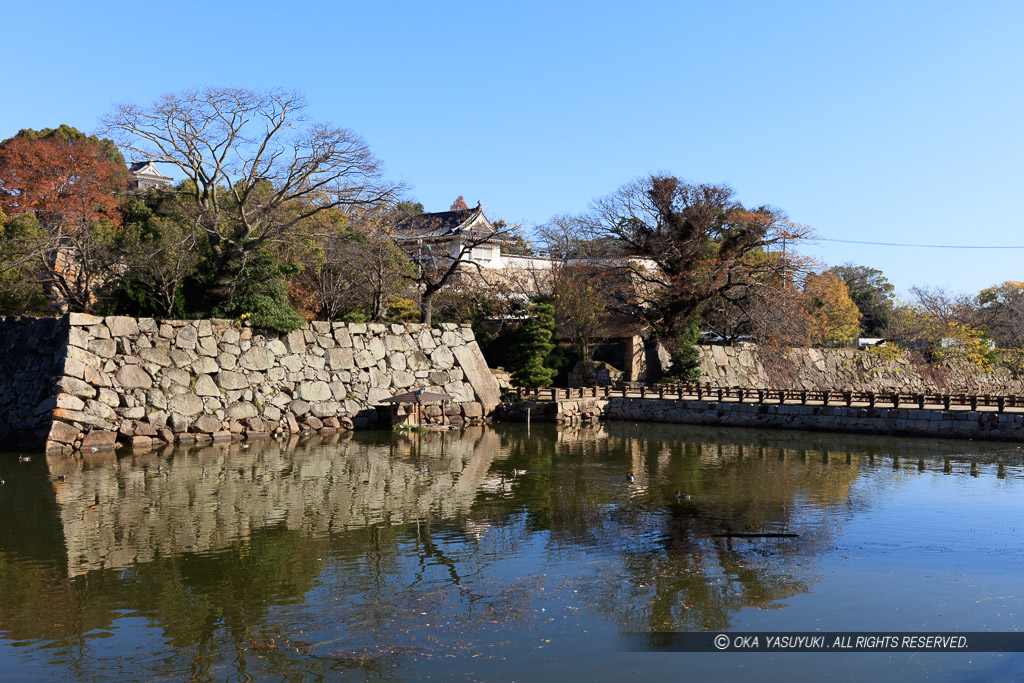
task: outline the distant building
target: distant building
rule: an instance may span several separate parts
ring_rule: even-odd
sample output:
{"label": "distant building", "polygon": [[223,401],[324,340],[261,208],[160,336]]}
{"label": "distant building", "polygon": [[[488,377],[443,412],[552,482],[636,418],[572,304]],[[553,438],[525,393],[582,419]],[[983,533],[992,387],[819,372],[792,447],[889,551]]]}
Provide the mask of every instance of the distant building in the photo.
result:
{"label": "distant building", "polygon": [[154,161],[150,160],[146,162],[139,162],[133,163],[129,170],[129,191],[144,191],[154,188],[161,187],[173,183],[173,179],[163,175],[156,169]]}
{"label": "distant building", "polygon": [[479,202],[475,208],[412,215],[399,222],[393,234],[395,242],[411,254],[414,260],[440,266],[462,256],[463,262],[488,269],[551,269],[551,259],[502,253],[502,247],[511,241],[486,218]]}

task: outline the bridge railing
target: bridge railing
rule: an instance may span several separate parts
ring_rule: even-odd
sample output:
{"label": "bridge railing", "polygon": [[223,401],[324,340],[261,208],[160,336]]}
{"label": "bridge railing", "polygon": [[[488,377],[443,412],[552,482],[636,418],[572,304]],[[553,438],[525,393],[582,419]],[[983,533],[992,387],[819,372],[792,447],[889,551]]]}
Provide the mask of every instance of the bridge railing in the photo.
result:
{"label": "bridge railing", "polygon": [[999,412],[1012,408],[1024,408],[1024,397],[1016,395],[920,392],[885,392],[776,389],[713,386],[709,383],[679,383],[649,387],[623,385],[617,386],[565,388],[546,387],[540,388],[516,388],[515,392],[519,400],[551,401],[594,398],[643,398],[712,400],[722,402],[793,404],[830,406],[907,408],[948,410],[989,408]]}

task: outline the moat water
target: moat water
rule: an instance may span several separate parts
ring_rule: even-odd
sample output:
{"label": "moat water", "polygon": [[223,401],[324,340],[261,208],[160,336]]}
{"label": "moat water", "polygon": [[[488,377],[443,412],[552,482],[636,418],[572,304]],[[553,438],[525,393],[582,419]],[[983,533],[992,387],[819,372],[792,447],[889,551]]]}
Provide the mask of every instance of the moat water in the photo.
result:
{"label": "moat water", "polygon": [[[128,455],[92,453],[79,458],[0,457],[0,680],[530,680],[784,680],[811,676],[839,680],[1021,680],[1024,653],[684,653],[663,651],[657,633],[705,631],[1012,632],[1024,627],[1024,452],[1019,445],[611,423],[578,429],[503,424],[444,433],[363,432],[301,442],[262,441]],[[786,538],[722,538],[725,532],[797,534]],[[650,644],[636,652],[634,633]]]}

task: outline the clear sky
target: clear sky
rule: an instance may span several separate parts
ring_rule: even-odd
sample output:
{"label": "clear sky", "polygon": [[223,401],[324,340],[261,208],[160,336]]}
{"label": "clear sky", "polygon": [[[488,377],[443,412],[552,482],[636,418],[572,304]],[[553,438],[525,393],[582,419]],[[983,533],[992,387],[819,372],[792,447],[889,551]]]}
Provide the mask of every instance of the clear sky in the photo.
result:
{"label": "clear sky", "polygon": [[[11,2],[5,8],[0,50],[5,65],[0,93],[0,136],[66,123],[93,133],[113,102],[151,103],[161,93],[208,85],[260,88],[280,86],[304,91],[313,117],[352,129],[364,137],[393,177],[409,182],[411,195],[431,210],[445,210],[460,193],[472,205],[481,200],[488,216],[533,225],[561,212],[575,213],[637,176],[663,170],[695,182],[728,182],[746,205],[772,204],[829,239],[959,245],[1024,246],[1024,218],[1015,204],[1024,188],[1024,2],[821,2],[407,2],[175,2]],[[882,247],[823,242],[803,250],[830,265],[852,262],[881,269],[902,295],[912,285],[940,286],[968,293],[1009,279],[1024,280],[1024,249],[968,250]]]}

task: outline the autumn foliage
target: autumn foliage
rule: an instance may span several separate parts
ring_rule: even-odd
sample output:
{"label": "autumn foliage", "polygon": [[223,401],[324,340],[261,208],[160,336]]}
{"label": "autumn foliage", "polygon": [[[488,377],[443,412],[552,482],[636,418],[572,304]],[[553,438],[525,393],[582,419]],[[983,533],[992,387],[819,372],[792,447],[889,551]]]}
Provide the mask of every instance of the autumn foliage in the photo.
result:
{"label": "autumn foliage", "polygon": [[86,139],[65,140],[55,136],[36,138],[17,136],[0,145],[0,208],[10,218],[31,212],[44,229],[74,229],[104,219],[115,225],[120,224],[120,214],[117,210],[120,194],[125,188],[126,168],[110,160],[100,146]]}

